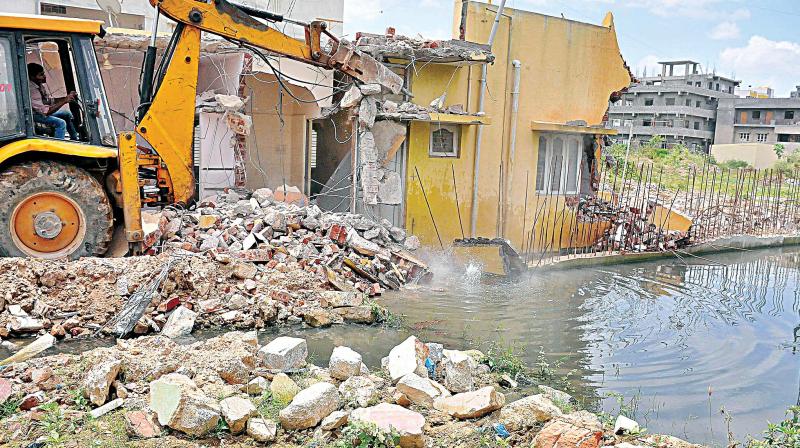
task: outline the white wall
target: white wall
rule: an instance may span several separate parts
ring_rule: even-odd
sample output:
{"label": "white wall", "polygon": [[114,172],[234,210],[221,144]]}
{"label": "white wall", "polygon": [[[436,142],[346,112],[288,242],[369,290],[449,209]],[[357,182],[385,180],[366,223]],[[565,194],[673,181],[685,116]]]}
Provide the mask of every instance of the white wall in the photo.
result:
{"label": "white wall", "polygon": [[5,1],[0,4],[0,12],[6,13],[23,14],[36,14],[36,4],[35,0],[19,0],[17,1]]}
{"label": "white wall", "polygon": [[[343,34],[343,26],[344,0],[230,0],[235,3],[245,4],[252,7],[287,16],[295,21],[310,22],[314,20],[328,20],[329,30],[333,35],[338,37]],[[296,38],[304,39],[304,34],[299,27],[289,24],[285,26],[279,24],[279,30]]]}

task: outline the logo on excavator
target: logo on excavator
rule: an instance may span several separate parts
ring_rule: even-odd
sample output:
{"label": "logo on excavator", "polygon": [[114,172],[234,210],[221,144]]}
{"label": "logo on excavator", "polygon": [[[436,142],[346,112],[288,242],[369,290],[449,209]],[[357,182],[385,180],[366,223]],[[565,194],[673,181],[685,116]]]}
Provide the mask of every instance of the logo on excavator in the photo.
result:
{"label": "logo on excavator", "polygon": [[10,84],[6,84],[0,83],[0,92],[11,92],[12,90],[12,85]]}

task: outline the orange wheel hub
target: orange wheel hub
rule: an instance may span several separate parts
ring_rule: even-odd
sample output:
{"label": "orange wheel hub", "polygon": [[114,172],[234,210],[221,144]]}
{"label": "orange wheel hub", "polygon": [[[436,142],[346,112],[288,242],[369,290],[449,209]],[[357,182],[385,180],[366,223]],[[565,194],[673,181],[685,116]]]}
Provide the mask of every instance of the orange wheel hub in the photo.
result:
{"label": "orange wheel hub", "polygon": [[17,205],[12,214],[10,225],[10,231],[13,241],[21,251],[30,256],[41,258],[57,258],[69,255],[83,240],[86,231],[85,218],[81,209],[74,200],[59,192],[43,192],[29,196]]}

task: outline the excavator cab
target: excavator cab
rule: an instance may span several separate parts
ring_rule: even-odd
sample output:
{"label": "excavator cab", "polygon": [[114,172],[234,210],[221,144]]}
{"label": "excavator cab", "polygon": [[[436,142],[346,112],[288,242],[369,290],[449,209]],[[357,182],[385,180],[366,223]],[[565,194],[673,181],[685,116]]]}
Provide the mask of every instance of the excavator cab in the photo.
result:
{"label": "excavator cab", "polygon": [[[135,253],[144,247],[141,207],[159,207],[176,204],[190,205],[195,191],[192,150],[201,33],[210,33],[232,41],[269,62],[262,51],[345,73],[359,82],[376,84],[396,94],[402,90],[404,80],[381,64],[329,33],[325,22],[302,23],[279,15],[222,0],[149,0],[158,13],[177,22],[174,33],[155,72],[155,28],[143,63],[135,130],[115,135],[92,39],[105,33],[98,21],[26,15],[0,15],[0,225],[0,256],[26,256],[44,258],[72,258],[103,255],[111,243],[116,208],[125,224],[125,238]],[[303,27],[305,39],[296,39],[283,33],[275,24],[280,21]]]}
{"label": "excavator cab", "polygon": [[[54,258],[103,255],[110,241],[114,223],[112,206],[104,186],[106,177],[116,164],[117,151],[115,133],[92,40],[103,33],[100,22],[33,16],[0,16],[0,204],[0,255]],[[33,98],[37,95],[54,110],[43,113],[33,108]],[[29,68],[42,72],[43,84],[34,83]],[[58,118],[70,132],[58,139]],[[67,97],[70,92],[76,92],[76,98],[61,105],[58,99]]]}

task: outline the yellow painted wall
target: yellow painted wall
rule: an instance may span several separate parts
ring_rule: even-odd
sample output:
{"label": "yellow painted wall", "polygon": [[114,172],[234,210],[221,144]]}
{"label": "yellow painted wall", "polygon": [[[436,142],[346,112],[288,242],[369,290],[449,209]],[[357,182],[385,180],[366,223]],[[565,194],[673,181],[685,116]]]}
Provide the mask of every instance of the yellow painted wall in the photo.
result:
{"label": "yellow painted wall", "polygon": [[[628,85],[631,79],[619,51],[612,17],[607,14],[603,27],[506,8],[492,49],[497,59],[488,68],[487,92],[484,110],[493,123],[484,127],[480,164],[477,235],[487,237],[504,236],[519,250],[523,242],[523,221],[527,223],[525,233],[530,231],[536,207],[547,205],[544,225],[562,235],[562,247],[569,241],[571,232],[561,231],[561,221],[567,229],[575,222],[570,213],[562,214],[562,203],[556,198],[538,198],[534,192],[539,134],[531,130],[531,121],[564,122],[583,119],[590,125],[600,124],[607,107],[610,94]],[[413,168],[418,168],[437,225],[445,245],[462,236],[456,212],[451,166],[455,168],[457,189],[465,232],[469,237],[476,126],[463,126],[459,159],[428,158],[430,123],[414,123],[410,129],[406,226],[421,238],[424,244],[438,246],[438,241]],[[412,70],[411,89],[416,103],[426,105],[446,91],[446,105],[461,104],[470,112],[477,112],[481,66],[464,67],[419,63]],[[466,41],[487,42],[497,7],[478,2],[468,2]],[[515,160],[509,177],[508,160],[511,120],[512,62],[520,59],[522,66]],[[508,192],[509,203],[506,210],[504,229],[498,229],[498,209],[501,188]],[[454,35],[457,39],[462,1],[454,0]],[[523,217],[526,174],[529,180],[527,219]],[[549,232],[539,242],[547,246],[553,238]],[[505,185],[499,185],[501,163],[503,167]],[[582,228],[574,234],[588,234]]]}

